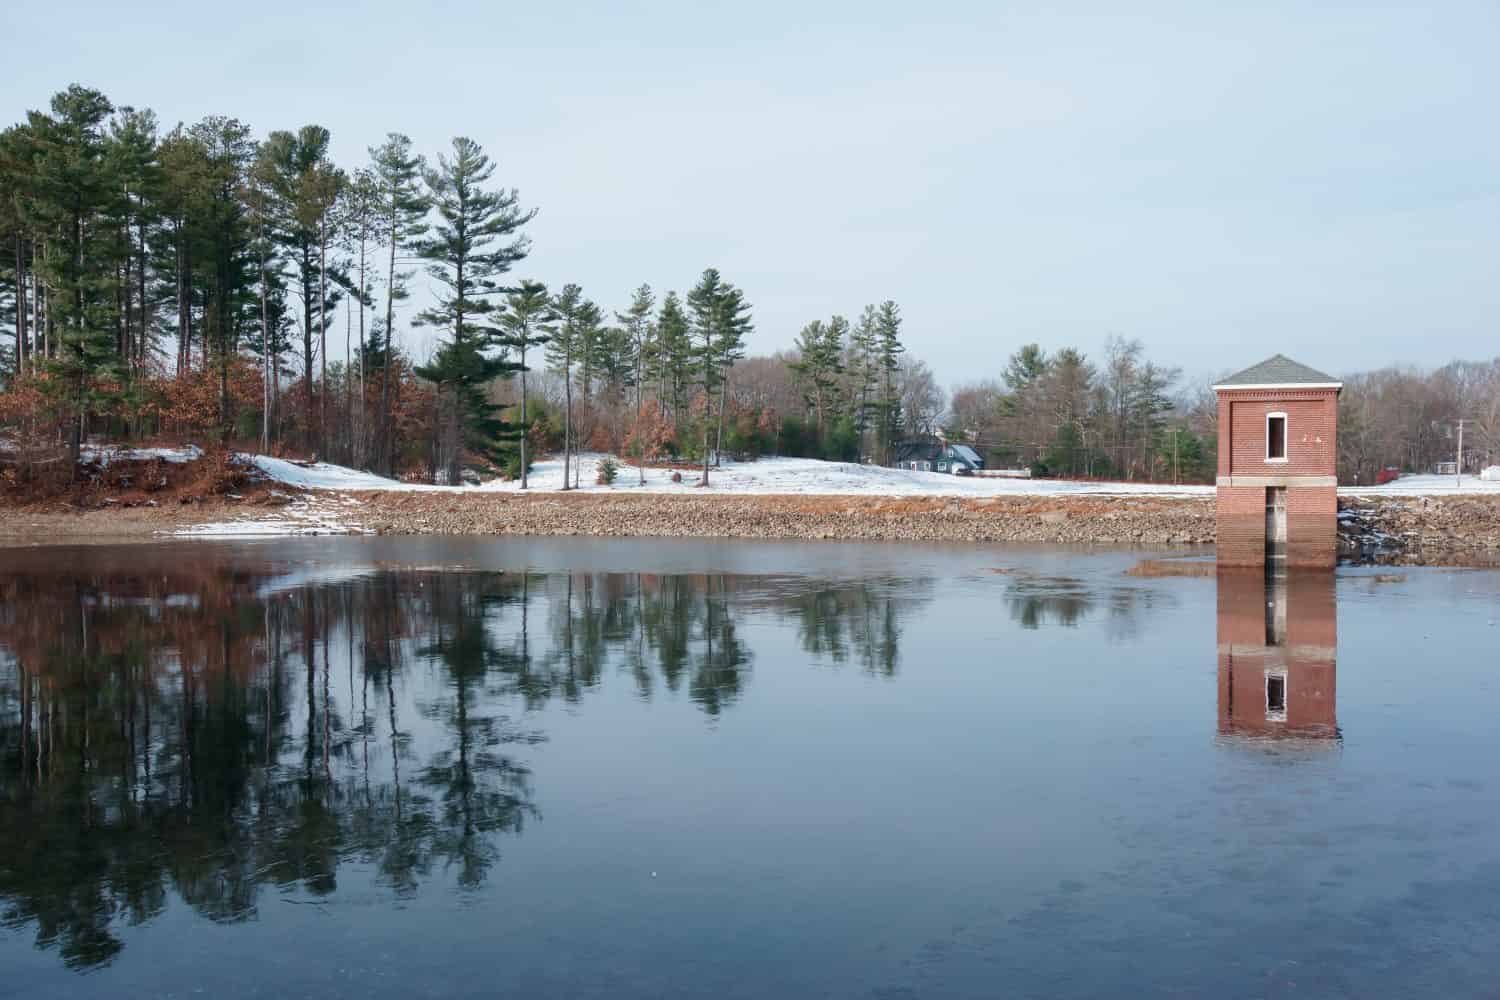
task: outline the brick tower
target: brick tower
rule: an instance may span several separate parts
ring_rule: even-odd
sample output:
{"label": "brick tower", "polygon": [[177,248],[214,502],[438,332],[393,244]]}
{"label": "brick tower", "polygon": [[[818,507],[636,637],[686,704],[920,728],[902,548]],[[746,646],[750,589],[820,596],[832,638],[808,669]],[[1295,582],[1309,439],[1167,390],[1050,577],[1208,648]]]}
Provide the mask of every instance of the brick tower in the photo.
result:
{"label": "brick tower", "polygon": [[1270,568],[1332,568],[1336,561],[1337,507],[1337,400],[1343,383],[1278,354],[1228,378],[1214,387],[1218,399],[1217,556],[1220,566],[1266,566]]}

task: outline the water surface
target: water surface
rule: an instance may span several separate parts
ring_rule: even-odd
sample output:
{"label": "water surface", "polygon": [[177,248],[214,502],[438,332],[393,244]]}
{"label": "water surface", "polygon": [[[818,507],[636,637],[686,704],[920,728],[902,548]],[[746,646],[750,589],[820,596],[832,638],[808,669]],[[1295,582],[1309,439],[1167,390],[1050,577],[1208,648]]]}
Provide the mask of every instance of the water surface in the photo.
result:
{"label": "water surface", "polygon": [[853,996],[1445,996],[1487,993],[1500,962],[1500,729],[1495,723],[1500,573],[1477,571],[1363,571],[1295,577],[1277,587],[1245,575],[1129,575],[1140,554],[985,548],[581,540],[330,539],[0,551],[0,996]]}

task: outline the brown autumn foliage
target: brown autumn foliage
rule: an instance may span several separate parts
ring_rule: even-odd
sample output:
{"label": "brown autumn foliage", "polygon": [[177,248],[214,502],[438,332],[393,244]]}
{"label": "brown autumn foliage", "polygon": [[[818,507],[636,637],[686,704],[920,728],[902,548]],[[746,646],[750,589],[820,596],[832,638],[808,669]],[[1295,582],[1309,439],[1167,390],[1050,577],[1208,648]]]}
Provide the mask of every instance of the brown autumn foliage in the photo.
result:
{"label": "brown autumn foliage", "polygon": [[642,463],[649,464],[660,458],[674,442],[675,430],[665,408],[655,399],[648,401],[640,408],[631,424],[625,442],[625,449],[631,454],[639,457]]}

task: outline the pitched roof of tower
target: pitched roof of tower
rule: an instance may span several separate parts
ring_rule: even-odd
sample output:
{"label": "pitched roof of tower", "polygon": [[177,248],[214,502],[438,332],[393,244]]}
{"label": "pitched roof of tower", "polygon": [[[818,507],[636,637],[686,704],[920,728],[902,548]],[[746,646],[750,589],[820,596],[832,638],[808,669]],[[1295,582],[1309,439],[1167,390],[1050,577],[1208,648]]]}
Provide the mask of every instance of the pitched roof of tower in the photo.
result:
{"label": "pitched roof of tower", "polygon": [[1342,381],[1292,360],[1281,354],[1276,354],[1270,358],[1221,380],[1215,385],[1215,389],[1294,386],[1305,387],[1342,388]]}

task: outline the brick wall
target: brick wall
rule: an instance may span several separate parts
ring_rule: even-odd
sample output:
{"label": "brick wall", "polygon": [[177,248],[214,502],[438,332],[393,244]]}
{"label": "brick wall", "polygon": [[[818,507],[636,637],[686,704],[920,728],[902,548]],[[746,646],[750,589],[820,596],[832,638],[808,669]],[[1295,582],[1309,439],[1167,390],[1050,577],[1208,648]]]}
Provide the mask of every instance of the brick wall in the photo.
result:
{"label": "brick wall", "polygon": [[[1265,516],[1266,494],[1264,487],[1228,487],[1220,486],[1217,491],[1216,520],[1216,558],[1220,566],[1234,566],[1257,567],[1265,563]],[[1290,512],[1288,528],[1290,532]]]}
{"label": "brick wall", "polygon": [[1288,531],[1287,568],[1329,568],[1335,566],[1337,558],[1337,504],[1336,487],[1318,487],[1288,488],[1287,493],[1287,525]]}
{"label": "brick wall", "polygon": [[[1250,390],[1223,390],[1218,393],[1219,415],[1218,475],[1335,475],[1337,463],[1336,417],[1337,392],[1333,390],[1294,391]],[[1266,417],[1271,412],[1287,413],[1287,462],[1266,461]]]}

